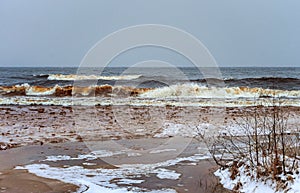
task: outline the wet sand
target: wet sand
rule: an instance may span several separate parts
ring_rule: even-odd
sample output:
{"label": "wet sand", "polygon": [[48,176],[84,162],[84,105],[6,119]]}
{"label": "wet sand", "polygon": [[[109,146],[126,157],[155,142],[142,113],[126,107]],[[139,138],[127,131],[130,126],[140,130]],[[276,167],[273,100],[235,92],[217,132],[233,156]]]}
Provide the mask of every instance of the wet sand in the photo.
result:
{"label": "wet sand", "polygon": [[154,176],[148,177],[150,178],[145,178],[145,182],[138,185],[139,187],[154,188],[154,189],[169,188],[175,189],[179,193],[184,193],[188,192],[193,193],[230,193],[231,191],[226,189],[222,187],[218,180],[212,173],[218,168],[212,160],[204,160],[206,161],[201,161],[194,166],[187,163],[182,163],[178,165],[167,168],[174,170],[182,175],[179,180],[173,181],[175,180],[165,180],[163,181]]}
{"label": "wet sand", "polygon": [[34,175],[27,172],[27,170],[7,170],[9,171],[5,171],[1,172],[0,179],[0,192],[11,193],[59,193],[76,192],[76,191],[78,187],[75,186],[71,184],[67,184],[57,180],[54,180],[38,177]]}
{"label": "wet sand", "polygon": [[[0,149],[4,149],[13,147],[36,144],[53,143],[51,144],[73,141],[78,141],[122,139],[143,138],[152,137],[156,134],[162,131],[164,123],[184,124],[190,127],[195,127],[200,123],[208,123],[214,125],[218,128],[220,126],[228,126],[235,122],[235,120],[247,113],[253,111],[253,107],[236,108],[228,107],[180,107],[168,106],[164,107],[148,106],[75,106],[71,107],[55,106],[0,106]],[[300,107],[282,107],[282,110],[288,112],[290,117],[289,124],[293,127],[297,127],[300,116]]]}
{"label": "wet sand", "polygon": [[81,146],[76,149],[72,149],[68,151],[68,147],[64,147],[63,143],[56,146],[52,145],[31,145],[0,151],[0,158],[1,162],[0,167],[0,192],[13,193],[56,193],[75,192],[79,188],[72,184],[67,184],[57,180],[43,178],[27,172],[27,170],[16,170],[14,169],[16,166],[29,164],[44,159],[46,155],[51,155],[67,153],[72,154],[78,153],[82,151]]}

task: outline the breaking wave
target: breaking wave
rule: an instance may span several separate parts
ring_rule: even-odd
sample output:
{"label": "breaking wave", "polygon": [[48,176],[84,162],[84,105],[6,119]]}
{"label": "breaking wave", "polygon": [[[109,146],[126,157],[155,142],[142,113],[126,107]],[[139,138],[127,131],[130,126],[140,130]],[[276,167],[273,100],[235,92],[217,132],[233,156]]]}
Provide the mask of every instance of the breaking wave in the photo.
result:
{"label": "breaking wave", "polygon": [[285,90],[267,89],[260,88],[240,87],[227,87],[223,88],[217,87],[209,87],[203,86],[196,84],[183,84],[179,85],[172,85],[172,86],[153,89],[141,94],[140,97],[153,98],[179,97],[184,97],[207,98],[262,98],[275,97],[296,98],[300,98],[300,91],[296,90],[289,91]]}
{"label": "breaking wave", "polygon": [[136,88],[124,86],[98,85],[82,87],[76,86],[60,86],[56,85],[51,87],[33,86],[26,84],[10,86],[0,86],[0,95],[5,96],[51,96],[55,97],[78,96],[88,97],[97,96],[109,97],[110,96],[117,96],[145,98],[170,98],[179,97],[202,98],[268,98],[272,97],[291,98],[300,98],[300,90],[282,90],[258,88],[242,87],[226,87],[222,88],[218,87],[209,87],[190,83],[188,84],[180,84],[156,88]]}
{"label": "breaking wave", "polygon": [[[71,74],[67,75],[61,74],[49,74],[47,78],[49,80],[63,80],[67,81],[82,80],[130,80],[137,79],[142,76],[140,75],[131,75],[113,76],[106,76],[88,75],[83,75]],[[46,75],[42,75],[40,76],[44,76]]]}
{"label": "breaking wave", "polygon": [[119,86],[101,85],[97,86],[99,85],[85,87],[63,86],[58,86],[58,85],[51,87],[35,86],[31,86],[28,84],[21,84],[23,85],[5,86],[0,86],[0,94],[4,96],[52,96],[56,97],[73,96],[111,96],[115,95],[122,96],[136,96],[150,89],[145,88],[135,88]]}

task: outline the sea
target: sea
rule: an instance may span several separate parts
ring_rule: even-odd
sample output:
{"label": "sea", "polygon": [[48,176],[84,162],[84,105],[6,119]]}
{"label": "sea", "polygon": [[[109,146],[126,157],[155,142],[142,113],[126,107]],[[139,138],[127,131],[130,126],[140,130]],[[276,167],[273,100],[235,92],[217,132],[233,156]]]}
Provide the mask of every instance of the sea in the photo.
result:
{"label": "sea", "polygon": [[[162,68],[138,68],[118,67],[96,68],[34,67],[20,67],[16,68],[2,67],[0,70],[0,104],[5,105],[26,105],[30,104],[45,105],[110,105],[115,103],[120,105],[124,104],[137,105],[210,105],[217,106],[252,105],[257,103],[257,101],[273,97],[280,98],[287,101],[285,105],[299,106],[300,92],[300,67],[222,67],[217,69],[213,68],[202,69],[190,67]],[[245,105],[242,101],[248,101]]]}

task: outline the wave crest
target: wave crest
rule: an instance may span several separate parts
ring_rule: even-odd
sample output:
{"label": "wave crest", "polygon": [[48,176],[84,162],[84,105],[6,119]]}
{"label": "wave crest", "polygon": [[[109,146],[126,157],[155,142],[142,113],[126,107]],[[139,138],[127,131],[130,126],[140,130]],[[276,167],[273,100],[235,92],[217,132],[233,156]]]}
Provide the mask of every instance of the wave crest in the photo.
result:
{"label": "wave crest", "polygon": [[130,75],[112,76],[106,76],[88,75],[83,75],[71,74],[67,75],[61,74],[49,74],[47,79],[50,80],[63,80],[67,81],[82,80],[131,80],[136,79],[140,77],[142,76],[140,75]]}
{"label": "wave crest", "polygon": [[76,86],[58,86],[58,85],[51,87],[35,86],[31,86],[28,84],[21,84],[23,85],[5,86],[0,86],[0,94],[3,96],[52,96],[56,97],[73,96],[83,96],[87,97],[98,96],[102,96],[106,97],[111,96],[119,96],[126,97],[131,96],[143,98],[166,98],[179,97],[202,98],[265,98],[272,97],[295,98],[300,98],[300,90],[281,90],[257,88],[243,87],[208,87],[195,84],[184,84],[167,86],[159,88],[137,88],[122,86],[98,85],[82,87]]}
{"label": "wave crest", "polygon": [[300,91],[296,90],[289,91],[285,90],[265,89],[261,88],[239,87],[209,87],[203,86],[196,84],[182,84],[180,85],[172,85],[172,86],[153,89],[141,94],[140,97],[151,98],[155,98],[178,97],[185,97],[208,98],[251,98],[272,97],[300,98]]}
{"label": "wave crest", "polygon": [[6,96],[53,96],[57,97],[72,96],[111,96],[115,95],[122,96],[136,96],[150,89],[145,88],[135,88],[118,86],[102,85],[91,86],[85,87],[63,86],[59,86],[57,85],[53,87],[33,86],[28,85],[30,84],[21,84],[23,85],[5,86],[0,86],[0,94]]}

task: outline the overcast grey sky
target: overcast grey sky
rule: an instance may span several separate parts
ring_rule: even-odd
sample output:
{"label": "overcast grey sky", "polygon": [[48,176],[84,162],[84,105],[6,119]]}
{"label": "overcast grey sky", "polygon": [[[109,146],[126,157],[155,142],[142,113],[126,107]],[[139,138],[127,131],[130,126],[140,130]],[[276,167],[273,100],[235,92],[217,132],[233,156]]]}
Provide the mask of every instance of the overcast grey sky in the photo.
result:
{"label": "overcast grey sky", "polygon": [[[210,51],[220,66],[295,66],[300,67],[300,0],[190,0],[53,0],[0,0],[0,66],[78,66],[85,53],[100,39],[116,30],[126,27],[139,24],[159,24],[170,25],[185,30],[199,39]],[[178,62],[176,54],[152,48],[149,50],[134,50],[122,56],[114,61],[116,65],[128,65],[139,60],[152,59],[159,59]],[[179,65],[186,65],[183,59]]]}

